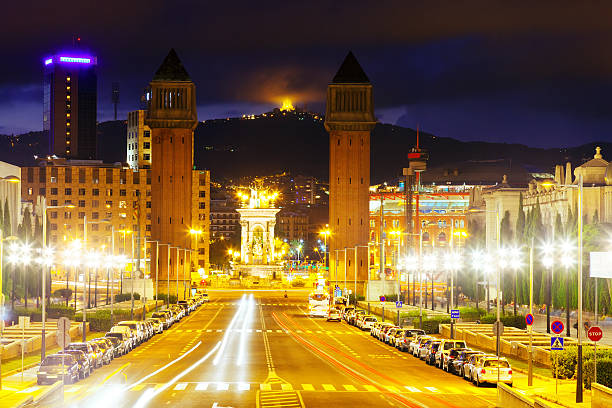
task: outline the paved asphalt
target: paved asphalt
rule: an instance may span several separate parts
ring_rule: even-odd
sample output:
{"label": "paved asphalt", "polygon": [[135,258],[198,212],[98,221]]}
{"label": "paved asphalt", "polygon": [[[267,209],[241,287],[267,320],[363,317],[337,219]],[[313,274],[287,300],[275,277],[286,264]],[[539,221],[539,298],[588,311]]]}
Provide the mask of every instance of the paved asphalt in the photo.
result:
{"label": "paved asphalt", "polygon": [[346,324],[306,317],[307,291],[290,291],[287,300],[280,291],[210,290],[210,304],[205,305],[162,334],[156,336],[127,355],[116,359],[87,378],[65,388],[66,407],[101,407],[108,408],[131,407],[312,407],[487,407],[493,404],[496,394],[495,388],[478,388],[458,377],[429,366],[406,353],[402,353],[374,339],[367,333]]}

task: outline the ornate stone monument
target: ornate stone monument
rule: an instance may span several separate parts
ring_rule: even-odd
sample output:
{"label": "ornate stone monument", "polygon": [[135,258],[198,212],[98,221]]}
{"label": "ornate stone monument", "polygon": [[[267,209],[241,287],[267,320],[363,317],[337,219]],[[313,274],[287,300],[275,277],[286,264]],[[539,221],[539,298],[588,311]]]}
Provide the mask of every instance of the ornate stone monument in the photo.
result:
{"label": "ornate stone monument", "polygon": [[276,260],[274,249],[274,229],[276,222],[276,214],[281,210],[274,207],[274,202],[278,194],[264,189],[259,180],[250,189],[250,194],[238,194],[242,201],[242,207],[236,210],[240,213],[241,237],[241,253],[240,264],[236,267],[244,275],[258,276],[262,278],[272,278],[276,272],[280,272],[281,268]]}

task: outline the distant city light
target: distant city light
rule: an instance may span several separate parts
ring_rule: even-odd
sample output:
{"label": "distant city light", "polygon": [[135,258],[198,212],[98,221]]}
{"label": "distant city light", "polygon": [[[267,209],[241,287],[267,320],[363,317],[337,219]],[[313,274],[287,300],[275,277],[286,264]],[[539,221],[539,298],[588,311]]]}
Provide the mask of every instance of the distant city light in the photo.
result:
{"label": "distant city light", "polygon": [[45,65],[48,65],[52,63],[53,61],[53,59],[51,58],[47,59],[44,62]]}
{"label": "distant city light", "polygon": [[283,99],[282,105],[280,109],[282,111],[294,111],[295,109],[290,99],[285,99],[284,101]]}

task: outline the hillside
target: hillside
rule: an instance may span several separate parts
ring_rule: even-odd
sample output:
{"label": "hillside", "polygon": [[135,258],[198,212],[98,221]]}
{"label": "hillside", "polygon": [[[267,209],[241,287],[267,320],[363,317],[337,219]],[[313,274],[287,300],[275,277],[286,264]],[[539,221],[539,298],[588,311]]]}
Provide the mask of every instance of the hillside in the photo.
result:
{"label": "hillside", "polygon": [[[211,120],[198,124],[195,133],[194,159],[196,167],[210,169],[214,179],[232,178],[252,174],[269,174],[287,171],[293,174],[309,174],[327,180],[329,154],[328,135],[324,128],[322,118],[309,113],[293,112],[284,114],[276,112],[249,118],[236,118]],[[504,159],[513,165],[527,166],[532,169],[551,172],[555,164],[570,161],[575,165],[592,157],[595,145],[602,146],[604,157],[612,158],[612,143],[592,143],[572,148],[552,149],[532,148],[524,145],[508,143],[464,142],[449,138],[440,137],[420,132],[420,146],[430,150],[430,167],[444,166],[450,163]],[[402,167],[406,166],[406,153],[416,142],[416,132],[412,129],[386,124],[378,124],[373,131],[371,141],[371,165],[373,182],[391,179],[400,174]],[[47,142],[42,132],[32,132],[15,136],[0,136],[0,160],[20,165],[33,164],[33,155],[47,152]],[[124,161],[126,153],[126,121],[110,121],[98,124],[98,147],[99,157],[106,162]]]}

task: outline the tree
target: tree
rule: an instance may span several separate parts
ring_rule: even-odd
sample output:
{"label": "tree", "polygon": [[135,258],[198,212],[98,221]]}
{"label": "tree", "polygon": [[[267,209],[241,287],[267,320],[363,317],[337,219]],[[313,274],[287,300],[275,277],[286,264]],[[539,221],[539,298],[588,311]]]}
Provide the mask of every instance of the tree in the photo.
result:
{"label": "tree", "polygon": [[32,222],[30,209],[27,206],[24,211],[23,219],[22,223],[24,238],[27,241],[32,241],[32,235],[33,237],[32,228]]}
{"label": "tree", "polygon": [[519,200],[519,206],[518,213],[515,230],[515,240],[517,244],[521,244],[524,242],[525,230],[526,223],[525,214],[523,206],[523,198],[522,193],[520,193]]}
{"label": "tree", "polygon": [[11,216],[9,207],[8,198],[5,201],[4,205],[3,218],[3,227],[4,235],[7,236],[12,235]]}
{"label": "tree", "polygon": [[513,235],[512,230],[510,224],[510,211],[506,210],[500,224],[500,238],[502,246],[509,245],[512,241]]}

